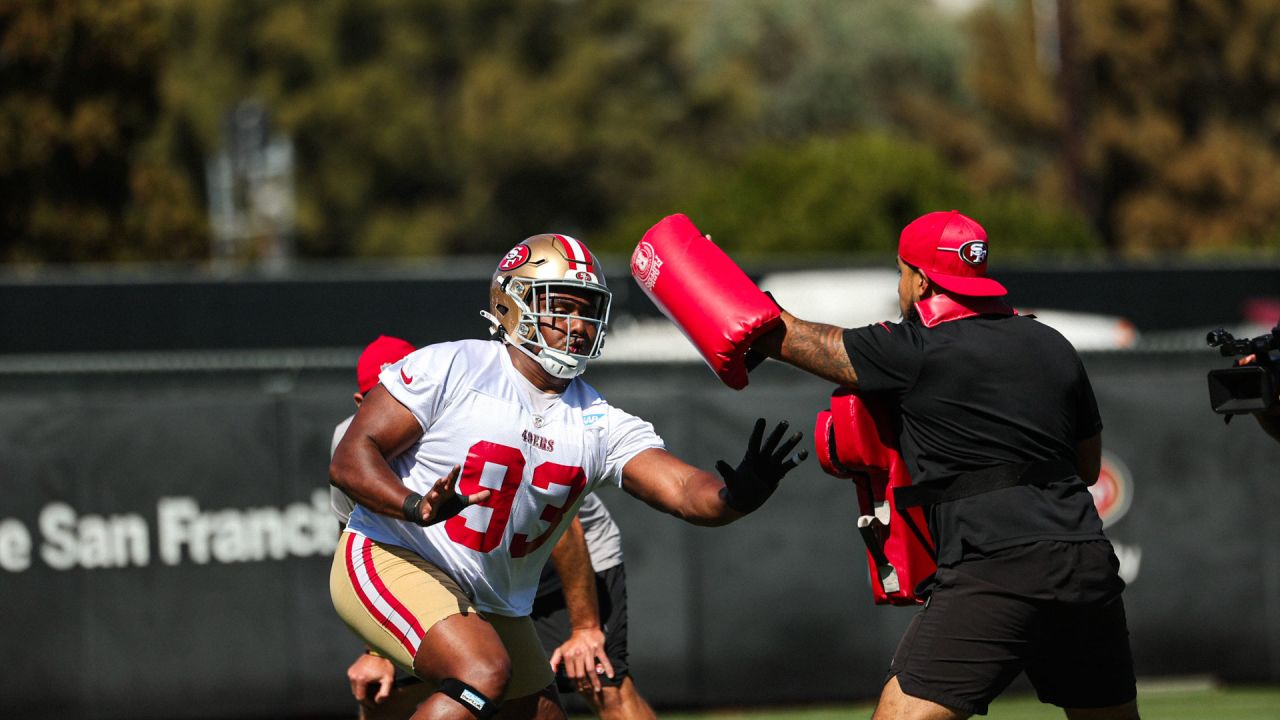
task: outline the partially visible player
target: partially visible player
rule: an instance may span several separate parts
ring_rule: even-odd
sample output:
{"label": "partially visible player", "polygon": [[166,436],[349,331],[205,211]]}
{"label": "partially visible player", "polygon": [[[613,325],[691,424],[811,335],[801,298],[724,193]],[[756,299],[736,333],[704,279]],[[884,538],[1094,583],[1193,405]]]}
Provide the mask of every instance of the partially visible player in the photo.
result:
{"label": "partially visible player", "polygon": [[383,371],[336,449],[330,468],[331,481],[357,502],[335,556],[330,589],[340,617],[373,648],[436,688],[412,717],[424,718],[563,717],[552,675],[529,616],[543,565],[586,494],[609,482],[657,508],[692,523],[711,526],[731,523],[761,506],[806,452],[793,453],[801,433],[783,439],[787,424],[781,423],[765,438],[766,421],[758,419],[739,465],[717,464],[718,475],[693,466],[667,452],[651,425],[613,406],[578,376],[601,351],[611,298],[601,268],[583,243],[567,236],[547,234],[525,239],[504,256],[494,273],[488,313],[496,342],[462,341],[427,346]]}
{"label": "partially visible player", "polygon": [[[385,368],[398,362],[416,349],[414,345],[398,337],[381,335],[366,346],[357,359],[357,389],[352,398],[357,410],[360,406],[365,395],[378,384],[378,376]],[[331,483],[330,488],[331,508],[340,521],[340,529],[344,529],[355,504],[353,500]],[[355,416],[354,412],[335,427],[331,443],[331,457]]]}
{"label": "partially visible player", "polygon": [[[403,689],[414,680],[411,676],[396,678],[393,664],[366,646],[366,652],[360,655],[348,668],[347,674],[353,696],[359,705],[361,720],[397,720],[410,717],[423,697],[420,693]],[[363,349],[357,361],[357,389],[352,398],[358,410],[364,397],[378,382],[378,376],[384,368],[399,361],[417,348],[401,338],[381,335]],[[344,530],[355,504],[344,492],[330,485],[331,507],[339,522],[340,529]],[[331,456],[354,418],[354,414],[341,421],[335,428],[331,445]]]}
{"label": "partially visible player", "polygon": [[[574,521],[553,552],[551,562],[544,569],[532,611],[532,617],[544,648],[550,654],[553,669],[558,669],[557,681],[560,692],[578,692],[595,714],[606,720],[646,720],[657,716],[640,694],[630,673],[628,658],[628,623],[626,578],[620,531],[605,505],[595,493],[586,497]],[[591,653],[572,644],[580,634],[586,643],[594,643],[601,632],[609,666],[583,663]],[[582,581],[582,573],[565,572],[565,567],[580,568],[588,558],[594,589],[572,586]],[[590,557],[581,559],[571,556],[582,544],[566,541],[581,533]]]}

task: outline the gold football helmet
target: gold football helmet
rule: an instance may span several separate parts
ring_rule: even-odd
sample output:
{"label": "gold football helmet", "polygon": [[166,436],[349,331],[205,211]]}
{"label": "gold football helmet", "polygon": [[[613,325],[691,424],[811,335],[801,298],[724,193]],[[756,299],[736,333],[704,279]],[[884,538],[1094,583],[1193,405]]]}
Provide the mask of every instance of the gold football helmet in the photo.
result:
{"label": "gold football helmet", "polygon": [[[489,310],[481,313],[492,324],[491,333],[538,361],[555,378],[572,378],[585,371],[587,362],[600,355],[608,325],[611,297],[600,263],[582,242],[566,235],[541,234],[527,238],[510,250],[498,264],[491,283]],[[573,353],[570,349],[571,337],[567,332],[562,346],[553,347],[546,342],[540,327],[543,321],[565,324],[578,317],[555,312],[550,299],[558,293],[567,291],[587,298],[592,306],[579,318],[596,326],[595,338],[585,353]]]}

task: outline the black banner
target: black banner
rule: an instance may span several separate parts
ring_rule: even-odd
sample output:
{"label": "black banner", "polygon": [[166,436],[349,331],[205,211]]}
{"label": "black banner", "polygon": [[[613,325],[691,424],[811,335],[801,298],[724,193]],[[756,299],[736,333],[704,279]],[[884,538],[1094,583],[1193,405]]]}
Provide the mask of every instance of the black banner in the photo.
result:
{"label": "black banner", "polygon": [[[5,493],[0,510],[0,663],[0,717],[217,718],[352,715],[344,670],[360,646],[334,614],[328,596],[328,571],[337,528],[327,502],[326,470],[331,429],[351,411],[352,370],[118,371],[0,376],[0,468]],[[792,474],[762,511],[726,529],[696,529],[611,489],[603,494],[624,532],[630,605],[631,663],[640,690],[658,706],[834,701],[873,697],[912,610],[875,607],[870,600],[852,486],[823,474],[813,459]],[[1086,356],[1106,424],[1104,478],[1094,490],[1130,585],[1126,599],[1139,675],[1211,674],[1233,681],[1280,681],[1280,452],[1247,416],[1227,426],[1209,410],[1204,375],[1223,361],[1207,351],[1188,354],[1102,354]],[[652,421],[674,453],[706,468],[721,458],[736,462],[754,417],[785,418],[808,433],[831,388],[786,366],[765,365],[740,394],[724,388],[701,366],[601,364],[585,376],[619,406]]]}

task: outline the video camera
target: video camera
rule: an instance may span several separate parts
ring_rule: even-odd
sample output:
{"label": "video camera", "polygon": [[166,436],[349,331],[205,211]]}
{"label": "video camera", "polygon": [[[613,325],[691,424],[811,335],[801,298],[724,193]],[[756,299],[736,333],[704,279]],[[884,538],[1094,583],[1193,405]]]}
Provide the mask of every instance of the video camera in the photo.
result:
{"label": "video camera", "polygon": [[1228,416],[1269,410],[1278,404],[1277,391],[1280,386],[1280,359],[1271,354],[1280,351],[1280,323],[1270,333],[1253,338],[1237,339],[1224,329],[1220,328],[1210,331],[1206,338],[1207,345],[1218,348],[1221,355],[1226,357],[1254,355],[1256,360],[1247,365],[1212,370],[1207,374],[1211,405],[1214,412]]}

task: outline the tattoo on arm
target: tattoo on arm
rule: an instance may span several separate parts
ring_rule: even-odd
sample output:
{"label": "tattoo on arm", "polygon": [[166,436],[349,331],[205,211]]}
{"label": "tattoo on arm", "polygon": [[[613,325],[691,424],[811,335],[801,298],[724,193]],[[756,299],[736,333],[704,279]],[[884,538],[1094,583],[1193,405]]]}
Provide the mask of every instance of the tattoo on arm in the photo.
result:
{"label": "tattoo on arm", "polygon": [[791,318],[786,324],[786,333],[780,349],[780,359],[804,370],[841,385],[853,388],[857,388],[858,378],[849,358],[843,339],[844,330],[835,326]]}

